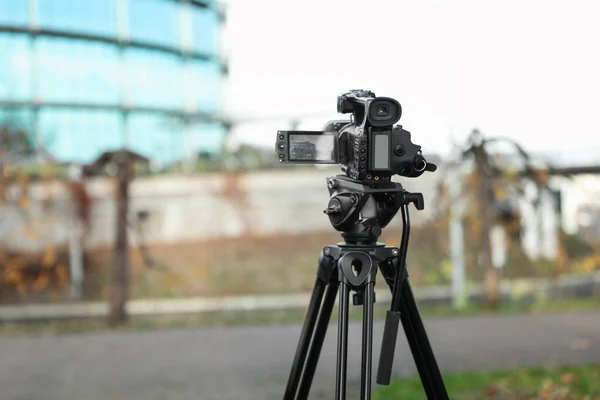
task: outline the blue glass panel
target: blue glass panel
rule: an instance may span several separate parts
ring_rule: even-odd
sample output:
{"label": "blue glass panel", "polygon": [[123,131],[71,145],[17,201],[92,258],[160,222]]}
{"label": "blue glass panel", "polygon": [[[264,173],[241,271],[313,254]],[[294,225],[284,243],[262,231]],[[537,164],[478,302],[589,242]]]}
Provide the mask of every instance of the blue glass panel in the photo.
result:
{"label": "blue glass panel", "polygon": [[182,64],[179,58],[162,52],[137,49],[127,49],[125,56],[127,67],[127,76],[126,83],[129,102],[137,106],[148,106],[172,108],[180,107],[183,102],[182,95]]}
{"label": "blue glass panel", "polygon": [[0,33],[0,52],[1,56],[0,67],[0,99],[7,100],[29,100],[31,97],[31,61],[30,40],[27,36],[19,34],[4,34]]}
{"label": "blue glass panel", "polygon": [[219,111],[220,107],[220,101],[222,85],[222,73],[219,64],[212,62],[194,62],[193,67],[193,76],[194,84],[191,90],[195,91],[195,95],[198,111],[210,113]]}
{"label": "blue glass panel", "polygon": [[6,125],[12,130],[16,130],[23,129],[33,133],[33,129],[34,125],[33,120],[33,111],[29,108],[24,107],[20,107],[16,108],[11,107],[9,108],[0,108],[0,125]]}
{"label": "blue glass panel", "polygon": [[201,8],[195,7],[192,12],[193,50],[211,55],[216,55],[218,48],[218,37],[220,22],[218,14],[215,10],[208,8]]}
{"label": "blue glass panel", "polygon": [[196,154],[200,152],[219,153],[223,144],[226,131],[224,125],[217,123],[212,123],[208,124],[199,124],[194,126],[193,142],[194,148]]}
{"label": "blue glass panel", "polygon": [[179,5],[177,1],[161,0],[129,0],[128,4],[129,28],[129,32],[130,38],[141,41],[174,46],[178,46],[179,42]]}
{"label": "blue glass panel", "polygon": [[91,162],[104,151],[120,148],[124,145],[119,113],[111,111],[89,110],[47,109],[42,109],[39,121],[42,142],[47,150],[54,156],[63,161]]}
{"label": "blue glass panel", "polygon": [[110,36],[116,36],[116,16],[115,1],[107,0],[38,0],[38,20],[40,27],[45,28]]}
{"label": "blue glass panel", "polygon": [[144,113],[131,113],[128,121],[129,139],[129,146],[132,150],[141,154],[151,159],[152,163],[159,166],[165,166],[182,159],[184,154],[183,130],[182,125],[163,115]]}
{"label": "blue glass panel", "polygon": [[0,24],[23,26],[28,24],[28,0],[0,0]]}
{"label": "blue glass panel", "polygon": [[118,56],[117,49],[113,46],[103,43],[64,39],[40,37],[38,43],[39,81],[39,93],[42,100],[47,101],[70,101],[94,103],[105,103],[114,104],[120,101]]}

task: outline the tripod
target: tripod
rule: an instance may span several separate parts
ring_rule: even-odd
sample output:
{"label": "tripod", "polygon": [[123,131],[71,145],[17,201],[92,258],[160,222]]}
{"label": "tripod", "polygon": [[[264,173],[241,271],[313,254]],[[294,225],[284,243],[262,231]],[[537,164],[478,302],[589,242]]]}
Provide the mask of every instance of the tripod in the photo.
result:
{"label": "tripod", "polygon": [[[399,183],[385,182],[374,188],[351,180],[342,175],[326,179],[331,198],[324,213],[328,215],[333,227],[341,232],[344,242],[324,247],[319,258],[317,275],[283,400],[303,400],[308,398],[312,382],[336,298],[339,291],[339,303],[335,400],[346,400],[347,357],[348,353],[348,317],[350,292],[354,290],[353,305],[363,305],[362,337],[361,400],[371,400],[373,320],[373,305],[375,301],[375,278],[379,269],[392,293],[391,307],[386,316],[377,379],[378,384],[389,385],[399,324],[401,322],[423,386],[428,399],[448,399],[448,395],[415,301],[405,264],[410,230],[408,205],[413,202],[418,210],[424,209],[423,195],[419,193],[408,193]],[[404,225],[400,249],[377,242],[382,230],[396,214],[400,209]]]}

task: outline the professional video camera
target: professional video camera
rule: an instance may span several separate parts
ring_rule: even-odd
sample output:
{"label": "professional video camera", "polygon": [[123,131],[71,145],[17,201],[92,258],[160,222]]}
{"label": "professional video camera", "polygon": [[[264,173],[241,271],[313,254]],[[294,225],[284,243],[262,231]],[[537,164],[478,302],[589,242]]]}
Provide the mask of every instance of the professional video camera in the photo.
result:
{"label": "professional video camera", "polygon": [[342,164],[341,169],[351,179],[365,183],[389,182],[392,175],[396,174],[407,177],[418,177],[425,171],[436,171],[436,165],[427,163],[421,152],[421,146],[411,143],[411,134],[399,125],[393,125],[401,119],[402,109],[398,101],[387,97],[377,97],[373,92],[366,90],[352,90],[337,97],[337,112],[344,114],[353,113],[350,120],[334,120],[327,123],[322,131],[277,131],[276,149],[280,163]]}

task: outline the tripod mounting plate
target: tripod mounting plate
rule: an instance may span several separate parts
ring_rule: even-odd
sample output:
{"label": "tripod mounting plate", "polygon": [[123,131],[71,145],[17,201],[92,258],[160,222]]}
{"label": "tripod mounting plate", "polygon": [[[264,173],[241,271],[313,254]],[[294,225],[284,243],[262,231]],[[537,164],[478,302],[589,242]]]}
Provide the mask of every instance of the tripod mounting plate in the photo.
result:
{"label": "tripod mounting plate", "polygon": [[394,268],[394,263],[398,256],[400,250],[396,247],[388,246],[383,243],[378,242],[371,245],[364,244],[360,245],[347,243],[341,243],[324,247],[319,258],[319,267],[316,274],[323,283],[328,283],[333,280],[346,282],[354,291],[360,289],[365,285],[374,281],[377,273],[378,267],[383,267],[387,269]]}
{"label": "tripod mounting plate", "polygon": [[379,184],[367,184],[351,179],[344,175],[337,175],[334,177],[327,177],[327,184],[330,194],[337,189],[344,189],[355,192],[372,194],[377,193],[383,193],[402,192],[404,189],[400,183],[392,182],[383,182]]}

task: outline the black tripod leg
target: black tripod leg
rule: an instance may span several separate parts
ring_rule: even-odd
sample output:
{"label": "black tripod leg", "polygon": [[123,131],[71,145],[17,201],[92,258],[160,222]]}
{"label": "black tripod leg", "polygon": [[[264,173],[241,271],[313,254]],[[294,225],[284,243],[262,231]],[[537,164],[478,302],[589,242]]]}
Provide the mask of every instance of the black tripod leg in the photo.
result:
{"label": "black tripod leg", "polygon": [[401,317],[401,322],[407,338],[419,374],[428,399],[433,399],[440,400],[449,398],[443,380],[442,375],[436,360],[432,349],[411,288],[408,279],[405,279],[402,284],[402,301],[400,307]]}
{"label": "black tripod leg", "polygon": [[336,377],[336,391],[335,400],[346,400],[346,385],[347,371],[348,329],[349,290],[347,283],[341,282],[339,289],[339,305],[338,328],[338,343],[337,354]]}
{"label": "black tripod leg", "polygon": [[305,368],[300,381],[297,400],[304,400],[308,399],[309,394],[321,351],[324,341],[337,294],[339,282],[335,281],[330,283],[326,289],[325,296],[318,318],[312,343],[311,343]]}
{"label": "black tripod leg", "polygon": [[[400,281],[401,299],[399,304],[400,312],[400,319],[422,383],[428,399],[434,399],[439,400],[448,399],[448,395],[443,381],[442,376],[428,339],[426,331],[419,313],[413,292],[406,274]],[[395,273],[392,265],[387,263],[380,263],[380,270],[393,293]]]}
{"label": "black tripod leg", "polygon": [[321,304],[325,290],[326,284],[323,280],[317,277],[312,293],[302,330],[300,336],[298,345],[294,359],[283,400],[294,400],[305,363],[310,343]]}
{"label": "black tripod leg", "polygon": [[372,351],[373,329],[373,314],[374,292],[374,283],[372,282],[367,284],[364,290],[363,315],[363,323],[362,332],[363,336],[362,341],[362,356],[361,387],[361,400],[371,400],[371,385],[372,363]]}

